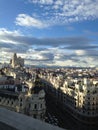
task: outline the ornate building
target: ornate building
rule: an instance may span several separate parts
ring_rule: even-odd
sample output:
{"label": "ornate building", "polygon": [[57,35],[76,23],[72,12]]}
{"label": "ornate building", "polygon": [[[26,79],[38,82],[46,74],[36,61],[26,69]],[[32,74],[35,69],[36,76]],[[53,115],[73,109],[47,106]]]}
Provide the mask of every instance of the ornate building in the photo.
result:
{"label": "ornate building", "polygon": [[46,87],[46,91],[49,92],[50,90],[51,96],[52,94],[54,98],[55,96],[56,102],[58,102],[61,106],[62,104],[62,108],[67,111],[73,116],[77,119],[83,122],[93,124],[97,122],[98,122],[98,78],[73,78],[69,77],[63,80],[60,80],[56,77],[58,76],[53,76],[52,74],[48,76],[49,75],[45,73],[44,75],[40,74],[40,76],[42,79]]}
{"label": "ornate building", "polygon": [[8,76],[1,76],[0,79],[0,107],[4,107],[10,110],[25,114],[33,117],[39,119],[44,120],[45,110],[46,110],[45,101],[45,93],[43,89],[36,83],[40,82],[36,80],[32,87],[31,88],[25,83],[20,83],[17,81],[16,83],[15,79],[12,78],[14,77]]}
{"label": "ornate building", "polygon": [[15,52],[10,62],[12,67],[14,68],[19,67],[23,67],[24,65],[24,59],[20,57],[17,57],[17,54]]}

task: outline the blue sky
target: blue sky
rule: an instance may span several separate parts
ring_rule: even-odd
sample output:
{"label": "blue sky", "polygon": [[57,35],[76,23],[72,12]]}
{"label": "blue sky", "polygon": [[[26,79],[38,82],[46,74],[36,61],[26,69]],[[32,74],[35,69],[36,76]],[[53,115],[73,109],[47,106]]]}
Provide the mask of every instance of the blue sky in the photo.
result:
{"label": "blue sky", "polygon": [[19,55],[25,58],[25,64],[38,65],[46,65],[51,66],[55,65],[64,66],[94,66],[98,67],[98,0],[42,0],[6,0],[0,0],[0,53],[1,51],[0,60],[2,62],[9,62],[9,60],[12,56],[15,51]]}

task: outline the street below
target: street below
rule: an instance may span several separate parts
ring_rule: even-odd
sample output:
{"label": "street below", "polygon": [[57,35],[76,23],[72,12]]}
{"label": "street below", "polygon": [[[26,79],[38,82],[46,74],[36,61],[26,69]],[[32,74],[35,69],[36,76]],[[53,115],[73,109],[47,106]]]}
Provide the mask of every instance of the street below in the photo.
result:
{"label": "street below", "polygon": [[52,94],[46,93],[46,108],[47,106],[45,121],[53,125],[54,125],[70,130],[98,130],[98,126],[97,124],[95,125],[91,125],[82,123],[79,121],[75,119],[67,112],[63,110],[62,109],[60,105],[56,103],[56,102],[51,95]]}

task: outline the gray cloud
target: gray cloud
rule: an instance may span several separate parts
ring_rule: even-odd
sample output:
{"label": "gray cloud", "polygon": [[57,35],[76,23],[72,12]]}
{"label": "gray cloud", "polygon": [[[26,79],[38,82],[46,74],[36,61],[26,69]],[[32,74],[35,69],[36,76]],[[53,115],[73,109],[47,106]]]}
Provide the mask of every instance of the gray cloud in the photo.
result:
{"label": "gray cloud", "polygon": [[11,44],[3,42],[0,42],[0,48],[11,48],[13,46]]}
{"label": "gray cloud", "polygon": [[98,56],[98,50],[87,50],[86,53],[87,56],[94,57]]}
{"label": "gray cloud", "polygon": [[[50,52],[49,54],[49,52],[45,53],[41,52],[43,53],[40,52],[39,54],[40,58],[38,57],[37,57],[33,59],[32,56],[27,57],[26,59],[29,60],[34,61],[47,62],[52,62],[54,59],[54,54]],[[38,53],[37,52],[37,54],[38,54]]]}
{"label": "gray cloud", "polygon": [[34,64],[42,64],[61,65],[72,64],[76,65],[77,64],[81,64],[86,65],[86,63],[90,64],[94,63],[97,67],[98,63],[96,58],[98,55],[98,46],[96,45],[92,45],[93,42],[94,41],[86,37],[80,36],[82,37],[70,37],[52,38],[37,38],[25,36],[19,33],[6,31],[1,31],[0,34],[0,48],[1,54],[0,59],[7,59],[4,61],[6,61],[11,58],[12,53],[15,52],[19,53],[23,58],[25,58],[27,63]]}
{"label": "gray cloud", "polygon": [[41,48],[43,47],[39,48],[41,47],[34,49],[34,50],[39,52],[40,51],[46,51],[50,49],[46,48]]}
{"label": "gray cloud", "polygon": [[78,46],[71,45],[67,47],[62,48],[64,49],[68,49],[71,50],[69,49],[74,50],[81,50],[79,49],[84,50],[94,49],[98,48],[98,46],[97,45],[93,45],[87,44],[89,45],[82,44],[84,45],[76,45]]}
{"label": "gray cloud", "polygon": [[42,55],[44,60],[51,61],[55,60],[54,59],[54,54],[50,52],[51,53],[44,53],[40,54]]}
{"label": "gray cloud", "polygon": [[19,36],[6,34],[4,35],[2,36],[4,37],[0,37],[5,40],[6,40],[5,45],[2,44],[2,42],[0,46],[4,46],[8,48],[9,45],[9,47],[11,46],[10,41],[12,42],[13,46],[24,46],[24,48],[26,48],[30,47],[34,45],[39,46],[55,46],[53,47],[60,46],[65,46],[66,49],[81,49],[79,48],[85,49],[90,48],[88,49],[93,48],[94,48],[98,47],[97,45],[95,46],[93,45],[92,47],[91,44],[92,40],[85,37],[69,37],[53,38],[37,38],[25,36],[19,35],[21,36],[17,35]]}

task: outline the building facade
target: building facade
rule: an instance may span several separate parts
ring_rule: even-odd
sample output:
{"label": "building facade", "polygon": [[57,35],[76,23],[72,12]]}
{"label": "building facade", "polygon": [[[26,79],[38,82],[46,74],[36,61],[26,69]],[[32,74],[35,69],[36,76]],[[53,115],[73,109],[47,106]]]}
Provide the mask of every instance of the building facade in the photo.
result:
{"label": "building facade", "polygon": [[77,119],[86,123],[94,123],[98,122],[98,79],[96,78],[76,78],[68,77],[64,79],[60,78],[62,77],[58,75],[54,75],[53,72],[49,74],[49,73],[44,72],[43,74],[41,73],[40,72],[40,76],[46,87],[45,86],[46,91],[50,91],[53,96],[54,98],[55,96],[56,101],[62,105],[63,110],[65,110],[67,111],[73,116]]}
{"label": "building facade", "polygon": [[31,88],[26,84],[25,83],[21,83],[17,81],[10,76],[1,76],[0,79],[0,107],[4,107],[10,110],[25,114],[33,117],[39,119],[44,120],[45,113],[46,109],[45,102],[45,93],[43,89],[39,88],[40,87],[35,85],[37,84],[35,82],[34,84]]}
{"label": "building facade", "polygon": [[17,67],[23,67],[24,65],[24,59],[20,57],[17,57],[17,54],[15,52],[10,62],[12,67],[14,68]]}

